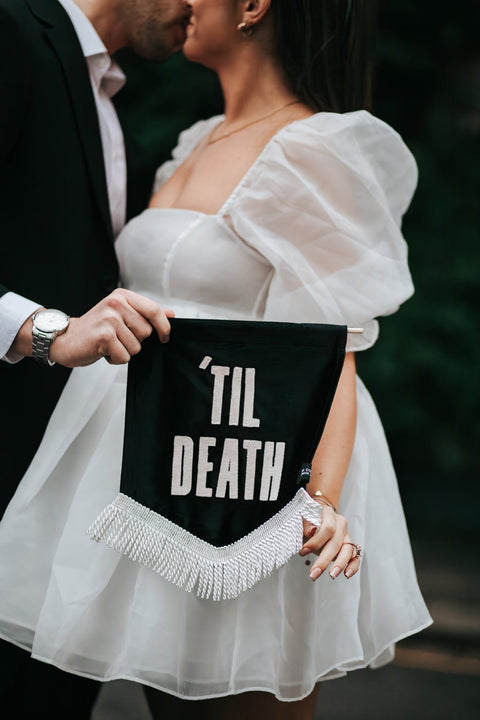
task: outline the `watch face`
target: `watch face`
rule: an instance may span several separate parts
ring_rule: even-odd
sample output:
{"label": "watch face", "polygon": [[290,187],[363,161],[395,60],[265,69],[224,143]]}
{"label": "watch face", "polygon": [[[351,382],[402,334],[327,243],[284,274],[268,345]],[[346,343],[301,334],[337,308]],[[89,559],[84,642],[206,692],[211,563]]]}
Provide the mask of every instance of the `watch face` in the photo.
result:
{"label": "watch face", "polygon": [[39,312],[35,317],[35,325],[39,331],[47,333],[55,332],[59,332],[63,330],[67,327],[69,320],[67,315],[60,311],[52,309],[47,309]]}

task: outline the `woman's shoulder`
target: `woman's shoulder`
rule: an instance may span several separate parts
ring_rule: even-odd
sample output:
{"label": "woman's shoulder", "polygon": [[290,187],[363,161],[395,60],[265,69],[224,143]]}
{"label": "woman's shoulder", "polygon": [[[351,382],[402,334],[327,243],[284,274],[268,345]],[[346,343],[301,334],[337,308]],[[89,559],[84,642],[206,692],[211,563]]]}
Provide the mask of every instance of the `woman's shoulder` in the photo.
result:
{"label": "woman's shoulder", "polygon": [[320,112],[286,126],[278,135],[277,139],[279,143],[289,148],[292,159],[296,158],[295,147],[300,155],[306,148],[314,156],[330,156],[344,162],[357,171],[366,171],[368,166],[383,167],[395,165],[399,162],[403,165],[408,166],[412,174],[416,177],[417,169],[415,159],[400,134],[387,123],[365,110],[344,113]]}
{"label": "woman's shoulder", "polygon": [[256,173],[252,173],[251,181],[255,183],[255,176],[263,184],[269,176],[275,177],[286,195],[293,191],[298,198],[303,191],[304,196],[332,194],[345,199],[349,187],[353,194],[359,186],[368,187],[371,193],[383,199],[398,222],[410,203],[418,181],[417,165],[414,157],[399,133],[387,123],[365,110],[344,113],[320,112],[293,122],[280,130],[272,139],[265,149]]}
{"label": "woman's shoulder", "polygon": [[365,110],[357,110],[343,113],[331,112],[318,112],[294,122],[284,128],[291,136],[299,139],[305,134],[315,136],[319,139],[333,139],[339,135],[344,140],[366,137],[375,137],[380,141],[388,140],[393,143],[397,142],[406,147],[399,133],[385,121]]}

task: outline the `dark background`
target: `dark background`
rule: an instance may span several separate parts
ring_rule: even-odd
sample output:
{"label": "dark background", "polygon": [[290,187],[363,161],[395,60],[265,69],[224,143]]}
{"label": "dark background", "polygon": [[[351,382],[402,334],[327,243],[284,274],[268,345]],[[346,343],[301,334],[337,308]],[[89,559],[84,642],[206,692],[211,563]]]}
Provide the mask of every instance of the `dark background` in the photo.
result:
{"label": "dark background", "polygon": [[[395,315],[381,320],[381,335],[376,347],[358,356],[358,368],[379,409],[393,456],[408,523],[414,539],[442,537],[468,542],[479,529],[479,470],[480,436],[478,423],[480,362],[478,324],[480,257],[480,76],[479,5],[475,0],[450,3],[446,14],[434,0],[380,0],[374,114],[396,128],[412,151],[419,166],[419,186],[403,225],[416,293]],[[179,132],[197,120],[222,111],[222,101],[215,76],[200,66],[191,65],[179,53],[162,65],[147,64],[122,51],[118,58],[128,74],[128,84],[119,97],[132,132],[144,149],[160,163],[168,158]]]}

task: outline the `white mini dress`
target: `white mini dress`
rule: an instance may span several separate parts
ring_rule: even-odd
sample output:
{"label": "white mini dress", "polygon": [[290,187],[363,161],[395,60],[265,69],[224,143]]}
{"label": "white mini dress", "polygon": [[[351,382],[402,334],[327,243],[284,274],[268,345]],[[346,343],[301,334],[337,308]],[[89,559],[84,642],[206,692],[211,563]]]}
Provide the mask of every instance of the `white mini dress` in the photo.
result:
{"label": "white mini dress", "polygon": [[[30,651],[34,657],[74,673],[100,680],[131,679],[188,699],[210,698],[252,690],[266,690],[285,702],[306,697],[317,681],[338,677],[355,668],[377,667],[393,659],[395,642],[428,626],[432,621],[419,590],[403,510],[384,432],[373,401],[361,381],[357,378],[358,416],[354,447],[338,510],[347,517],[351,537],[365,549],[359,572],[350,581],[341,576],[332,581],[327,572],[313,584],[303,558],[295,555],[287,564],[234,599],[213,602],[179,588],[149,568],[90,538],[86,530],[119,491],[125,406],[126,366],[114,367],[101,361],[73,371],[53,414],[43,440],[0,525],[0,636]],[[363,351],[375,344],[379,317],[393,313],[413,292],[401,222],[417,183],[416,163],[397,132],[365,111],[343,114],[319,113],[284,127],[271,140],[216,215],[181,209],[148,209],[128,223],[116,241],[123,285],[175,310],[177,317],[221,318],[345,324],[365,329],[362,335],[349,335],[348,350]],[[165,182],[221,117],[199,122],[181,135],[171,160],[158,169],[156,188]]]}

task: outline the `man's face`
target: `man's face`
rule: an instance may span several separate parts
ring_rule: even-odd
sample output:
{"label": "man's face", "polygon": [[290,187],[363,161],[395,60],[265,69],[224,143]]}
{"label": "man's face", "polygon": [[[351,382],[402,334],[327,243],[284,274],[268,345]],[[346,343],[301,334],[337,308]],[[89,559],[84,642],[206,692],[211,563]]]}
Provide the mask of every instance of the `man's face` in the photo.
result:
{"label": "man's face", "polygon": [[119,18],[124,27],[127,38],[127,45],[133,49],[137,54],[147,59],[160,62],[165,60],[174,52],[178,51],[183,45],[186,35],[186,27],[190,13],[188,6],[184,0],[123,0],[119,9]]}

